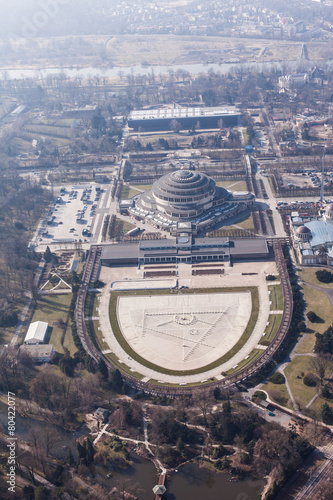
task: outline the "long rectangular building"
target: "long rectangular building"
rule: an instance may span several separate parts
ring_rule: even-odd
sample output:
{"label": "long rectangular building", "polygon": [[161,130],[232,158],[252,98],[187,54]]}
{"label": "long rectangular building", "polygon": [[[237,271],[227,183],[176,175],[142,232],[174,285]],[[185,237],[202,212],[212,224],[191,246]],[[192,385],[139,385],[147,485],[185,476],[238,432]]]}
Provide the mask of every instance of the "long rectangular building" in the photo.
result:
{"label": "long rectangular building", "polygon": [[233,239],[227,238],[193,238],[185,236],[172,240],[168,239],[150,240],[132,243],[126,243],[112,244],[103,246],[101,258],[102,265],[110,266],[125,265],[178,263],[181,262],[187,263],[206,262],[227,262],[231,260],[260,260],[269,258],[269,251],[266,239],[260,238]]}
{"label": "long rectangular building", "polygon": [[131,112],[128,121],[128,126],[136,131],[140,128],[144,130],[170,130],[176,128],[174,121],[179,123],[180,128],[189,129],[196,126],[201,129],[212,128],[217,128],[221,126],[237,126],[240,114],[236,107],[232,106],[225,107],[192,107],[164,108],[149,110],[139,110]]}

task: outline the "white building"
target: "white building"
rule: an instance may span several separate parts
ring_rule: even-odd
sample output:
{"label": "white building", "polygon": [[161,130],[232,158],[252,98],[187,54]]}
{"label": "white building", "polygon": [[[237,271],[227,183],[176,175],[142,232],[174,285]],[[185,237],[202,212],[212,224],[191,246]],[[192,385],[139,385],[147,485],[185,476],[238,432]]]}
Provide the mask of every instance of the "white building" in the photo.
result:
{"label": "white building", "polygon": [[46,333],[48,328],[48,324],[47,322],[37,321],[38,322],[31,323],[28,330],[25,338],[24,343],[30,345],[43,344],[45,340]]}

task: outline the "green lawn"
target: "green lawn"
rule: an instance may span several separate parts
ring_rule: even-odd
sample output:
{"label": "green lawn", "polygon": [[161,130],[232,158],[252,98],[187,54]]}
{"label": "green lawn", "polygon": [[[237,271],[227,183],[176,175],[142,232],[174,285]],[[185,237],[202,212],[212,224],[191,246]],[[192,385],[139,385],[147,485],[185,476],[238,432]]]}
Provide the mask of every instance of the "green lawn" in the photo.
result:
{"label": "green lawn", "polygon": [[300,354],[308,353],[312,353],[314,349],[316,338],[314,333],[307,333],[306,335],[305,333],[305,338],[303,341],[296,350],[297,353]]}
{"label": "green lawn", "polygon": [[303,268],[299,269],[299,273],[300,279],[306,283],[322,287],[323,288],[328,288],[333,289],[333,283],[328,283],[328,284],[320,282],[317,278],[315,274],[317,270],[321,270],[324,268],[316,267],[310,268]]}
{"label": "green lawn", "polygon": [[9,345],[12,339],[15,329],[15,327],[10,327],[12,328],[0,328],[0,345]]}
{"label": "green lawn", "polygon": [[32,150],[32,142],[28,141],[21,138],[15,137],[11,140],[10,139],[9,145],[12,151],[12,153],[16,154],[16,155],[29,152]]}
{"label": "green lawn", "polygon": [[316,332],[323,333],[333,322],[333,308],[328,298],[325,293],[321,291],[311,287],[305,285],[303,288],[304,297],[306,302],[306,311],[314,311],[321,320],[323,322],[311,323],[309,320],[309,327]]}
{"label": "green lawn", "polygon": [[133,229],[137,226],[121,219],[117,218],[116,218],[114,234],[114,237],[123,234],[125,234],[132,229]]}
{"label": "green lawn", "polygon": [[265,346],[264,342],[272,342],[275,337],[276,334],[281,323],[282,318],[282,314],[272,315],[273,314],[269,315],[269,325],[266,326],[265,331],[265,336],[262,337],[260,343],[264,344]]}
{"label": "green lawn", "polygon": [[271,382],[265,382],[261,388],[261,389],[266,391],[268,393],[271,400],[276,402],[277,403],[292,409],[292,405],[290,403],[290,398],[285,384],[274,384]]}
{"label": "green lawn", "polygon": [[26,130],[29,132],[34,132],[41,135],[44,135],[52,137],[57,136],[68,138],[72,137],[71,136],[72,131],[70,128],[66,127],[53,126],[41,124],[32,124],[26,126]]}
{"label": "green lawn", "polygon": [[[32,318],[31,322],[40,321],[47,322],[52,330],[48,343],[53,344],[56,352],[63,353],[61,345],[62,330],[58,326],[53,324],[60,318],[64,321],[66,321],[72,296],[72,294],[63,294],[65,295],[43,296],[39,300]],[[65,336],[64,343],[65,347],[69,348],[73,354],[76,350],[72,338],[70,329],[68,326]]]}
{"label": "green lawn", "polygon": [[233,368],[227,371],[227,375],[235,374],[236,373],[242,369],[250,365],[264,353],[264,350],[260,349],[252,349],[254,350],[250,353],[248,358],[241,361],[236,368]]}
{"label": "green lawn", "polygon": [[249,214],[249,216],[242,219],[234,224],[234,226],[225,226],[227,227],[231,227],[238,226],[246,230],[252,231],[253,232],[257,232],[254,226],[253,215],[251,214]]}
{"label": "green lawn", "polygon": [[150,362],[138,355],[126,341],[121,332],[117,319],[117,305],[118,297],[122,295],[150,295],[165,294],[165,290],[143,290],[133,293],[133,291],[127,292],[112,292],[110,301],[109,314],[112,330],[118,342],[128,355],[143,365],[162,373],[173,375],[188,375],[201,373],[214,368],[220,366],[234,356],[245,344],[249,338],[257,321],[259,310],[259,300],[257,288],[243,288],[201,289],[191,289],[182,291],[185,293],[218,293],[222,294],[226,292],[230,292],[251,291],[252,301],[252,312],[247,326],[242,336],[232,349],[223,356],[217,360],[204,367],[186,371],[181,371],[171,370],[165,367],[161,367]]}
{"label": "green lawn", "polygon": [[331,399],[326,399],[322,397],[318,397],[311,406],[311,410],[315,410],[320,412],[321,406],[326,402],[333,410],[333,400]]}
{"label": "green lawn", "polygon": [[120,199],[129,199],[136,195],[140,193],[141,192],[137,190],[131,187],[132,186],[123,185],[122,187]]}
{"label": "green lawn", "polygon": [[269,295],[271,303],[271,310],[283,310],[284,305],[282,287],[281,285],[270,285],[269,287],[268,285],[268,290],[270,293]]}
{"label": "green lawn", "polygon": [[151,189],[152,188],[152,184],[131,184],[131,186],[133,189],[137,189],[141,191],[146,191]]}
{"label": "green lawn", "polygon": [[216,184],[217,186],[222,187],[226,189],[230,189],[232,191],[247,191],[247,188],[246,181],[241,180],[241,181],[234,180],[230,179],[232,180],[222,181],[217,181]]}
{"label": "green lawn", "polygon": [[296,400],[300,405],[302,410],[316,392],[316,387],[309,387],[304,384],[301,375],[302,371],[304,373],[311,371],[309,365],[311,358],[310,356],[298,356],[293,359],[287,366],[284,371],[290,386],[292,392]]}

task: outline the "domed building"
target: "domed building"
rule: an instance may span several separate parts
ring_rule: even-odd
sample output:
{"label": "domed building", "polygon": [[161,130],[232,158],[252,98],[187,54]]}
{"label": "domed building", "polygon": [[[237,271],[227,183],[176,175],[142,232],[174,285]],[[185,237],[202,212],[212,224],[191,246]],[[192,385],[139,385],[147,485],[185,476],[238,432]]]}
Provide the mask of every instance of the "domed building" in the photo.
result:
{"label": "domed building", "polygon": [[137,206],[150,210],[156,210],[161,213],[165,213],[170,217],[174,219],[189,219],[198,217],[208,210],[215,206],[219,206],[232,196],[226,189],[217,186],[213,179],[202,173],[189,170],[177,170],[177,171],[167,174],[153,183],[152,190],[140,196]]}
{"label": "domed building", "polygon": [[204,173],[190,170],[177,170],[163,176],[155,182],[150,190],[134,197],[134,203],[128,210],[135,218],[144,219],[153,225],[173,233],[178,223],[189,224],[197,230],[209,228],[219,222],[235,215],[253,206],[255,198],[251,192],[239,192],[234,194],[230,191],[216,185],[215,181]]}
{"label": "domed building", "polygon": [[296,233],[298,239],[303,241],[307,241],[310,240],[311,236],[311,230],[307,227],[304,225],[302,225],[297,228]]}

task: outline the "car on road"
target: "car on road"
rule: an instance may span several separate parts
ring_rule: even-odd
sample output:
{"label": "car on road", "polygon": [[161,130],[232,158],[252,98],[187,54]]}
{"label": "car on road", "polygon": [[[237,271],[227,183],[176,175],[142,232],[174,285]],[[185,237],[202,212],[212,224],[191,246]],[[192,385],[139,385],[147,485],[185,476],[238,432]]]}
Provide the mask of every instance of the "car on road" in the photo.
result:
{"label": "car on road", "polygon": [[276,415],[272,412],[270,411],[269,410],[268,415],[273,417]]}

